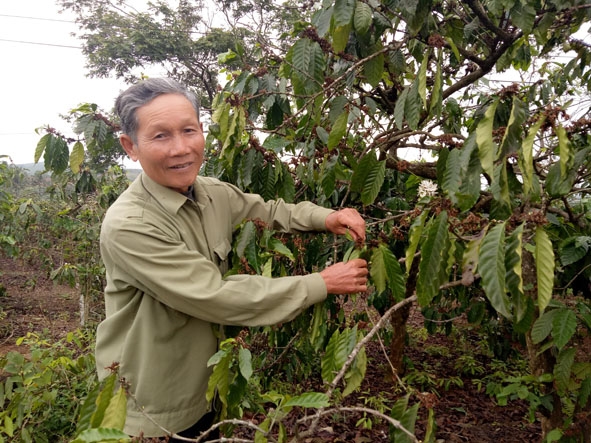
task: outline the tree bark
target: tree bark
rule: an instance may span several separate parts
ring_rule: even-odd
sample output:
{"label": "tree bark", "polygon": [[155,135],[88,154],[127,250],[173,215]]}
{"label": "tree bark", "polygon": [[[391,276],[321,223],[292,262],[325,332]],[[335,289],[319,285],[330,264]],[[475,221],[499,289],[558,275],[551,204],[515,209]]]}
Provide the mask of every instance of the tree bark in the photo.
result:
{"label": "tree bark", "polygon": [[[390,361],[399,376],[403,376],[404,368],[403,362],[407,330],[406,331],[407,322],[410,313],[411,305],[409,304],[394,312],[390,320],[393,331],[392,341],[390,345]],[[409,298],[415,293],[418,270],[418,264],[419,260],[414,260],[413,264],[410,270],[406,285],[405,298]]]}
{"label": "tree bark", "polygon": [[[526,336],[526,341],[530,373],[535,376],[540,376],[546,373],[552,374],[556,363],[556,360],[552,353],[550,348],[540,353],[541,348],[540,344],[535,344],[531,337],[531,327]],[[542,386],[542,394],[550,394],[552,398],[552,411],[540,409],[542,416],[541,423],[543,440],[552,429],[563,427],[564,423],[564,419],[561,400],[552,383],[547,383]],[[536,269],[533,255],[524,248],[522,258],[522,267],[524,286],[534,288],[526,292],[526,296],[535,299],[536,284],[537,280]],[[536,318],[540,313],[536,307]]]}

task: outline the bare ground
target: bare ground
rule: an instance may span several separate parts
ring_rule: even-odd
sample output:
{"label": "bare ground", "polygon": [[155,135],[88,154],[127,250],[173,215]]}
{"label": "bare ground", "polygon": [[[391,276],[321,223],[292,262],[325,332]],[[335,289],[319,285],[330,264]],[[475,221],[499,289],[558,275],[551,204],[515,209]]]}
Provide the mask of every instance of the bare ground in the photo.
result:
{"label": "bare ground", "polygon": [[[0,356],[12,350],[26,353],[24,349],[16,345],[16,340],[30,332],[38,333],[53,339],[59,339],[79,326],[77,291],[67,286],[55,285],[44,273],[25,263],[0,256]],[[437,427],[436,437],[440,443],[458,443],[463,442],[488,443],[539,442],[541,433],[539,423],[530,423],[527,419],[527,404],[520,402],[511,402],[505,407],[500,406],[466,377],[462,387],[450,385],[449,389],[438,389],[438,394],[425,394],[421,396],[422,406],[433,406]],[[386,356],[379,344],[375,342],[368,347],[368,368],[365,380],[358,393],[347,398],[347,404],[353,406],[366,406],[369,398],[379,398],[390,405],[401,393],[396,389]],[[389,442],[388,429],[383,423],[375,420],[371,429],[364,429],[357,425],[362,413],[352,413],[349,417],[327,421],[317,437],[305,440],[312,443],[329,442]],[[434,357],[427,352],[429,346],[456,346],[448,337],[441,335],[427,337],[424,342],[413,344],[406,352],[410,360],[425,365],[441,379],[454,376],[453,362],[447,362],[440,357]],[[421,406],[417,426],[417,438],[422,438],[425,433],[427,408]],[[416,326],[420,326],[422,319],[415,310],[410,320]]]}

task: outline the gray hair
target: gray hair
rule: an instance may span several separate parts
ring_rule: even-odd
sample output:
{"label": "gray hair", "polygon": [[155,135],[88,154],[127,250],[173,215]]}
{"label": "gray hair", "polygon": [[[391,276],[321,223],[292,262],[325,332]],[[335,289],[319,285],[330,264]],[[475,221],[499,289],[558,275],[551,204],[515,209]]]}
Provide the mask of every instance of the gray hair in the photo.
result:
{"label": "gray hair", "polygon": [[199,119],[199,99],[183,85],[175,80],[168,78],[148,78],[130,87],[119,95],[115,103],[115,112],[119,117],[122,132],[130,137],[137,144],[137,133],[138,127],[137,114],[137,110],[161,95],[168,94],[178,94],[183,96],[189,100],[194,108]]}

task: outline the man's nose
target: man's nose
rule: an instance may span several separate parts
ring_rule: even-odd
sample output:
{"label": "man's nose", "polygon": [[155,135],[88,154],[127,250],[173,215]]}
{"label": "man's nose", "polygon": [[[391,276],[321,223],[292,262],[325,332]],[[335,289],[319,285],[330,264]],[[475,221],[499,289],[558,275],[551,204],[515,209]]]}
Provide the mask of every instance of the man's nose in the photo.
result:
{"label": "man's nose", "polygon": [[181,135],[177,135],[172,138],[171,143],[170,150],[172,155],[178,156],[179,155],[183,155],[189,152],[190,150],[189,142]]}

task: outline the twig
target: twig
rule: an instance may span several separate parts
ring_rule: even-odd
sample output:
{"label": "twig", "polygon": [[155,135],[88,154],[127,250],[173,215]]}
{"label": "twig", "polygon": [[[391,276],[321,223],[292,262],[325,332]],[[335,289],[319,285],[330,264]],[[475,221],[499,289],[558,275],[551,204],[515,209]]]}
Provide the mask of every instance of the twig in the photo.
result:
{"label": "twig", "polygon": [[[341,380],[352,363],[360,351],[384,325],[395,312],[408,304],[415,302],[418,296],[414,295],[408,298],[407,298],[393,306],[384,314],[367,335],[359,342],[357,344],[351,353],[340,371],[332,381],[326,393],[329,400],[331,398],[337,385]],[[313,416],[314,420],[310,426],[309,429],[300,434],[300,437],[305,437],[313,434],[318,426],[320,417],[325,414],[326,408],[319,408]]]}
{"label": "twig", "polygon": [[364,338],[360,341],[357,344],[351,353],[343,366],[331,383],[327,392],[327,396],[331,398],[336,387],[341,380],[360,351],[384,325],[394,313],[406,305],[415,302],[418,296],[414,295],[403,300],[392,307],[382,316],[378,322]]}
{"label": "twig", "polygon": [[[340,407],[322,411],[317,414],[323,415],[327,415],[336,412],[361,412],[371,414],[381,418],[389,422],[392,426],[401,431],[411,438],[414,443],[419,443],[419,441],[414,434],[407,430],[401,423],[401,422],[391,417],[376,410],[368,408],[362,407]],[[313,416],[305,417],[299,420],[298,419],[298,423],[314,418]]]}
{"label": "twig", "polygon": [[[393,375],[404,390],[404,391],[408,391],[406,387],[399,376],[397,371],[393,364],[392,363],[387,353],[383,342],[379,333],[376,333],[380,346],[385,358],[389,365],[392,373]],[[365,310],[368,317],[371,320],[370,314],[367,308],[365,306]]]}

